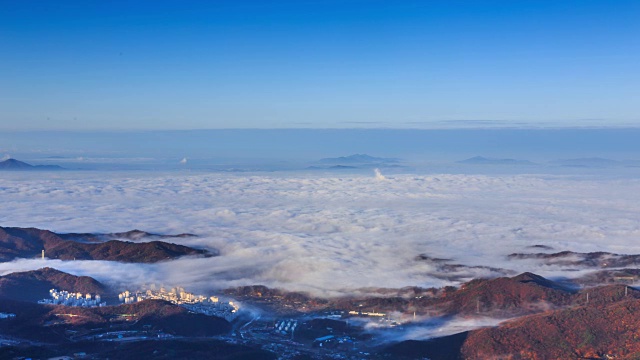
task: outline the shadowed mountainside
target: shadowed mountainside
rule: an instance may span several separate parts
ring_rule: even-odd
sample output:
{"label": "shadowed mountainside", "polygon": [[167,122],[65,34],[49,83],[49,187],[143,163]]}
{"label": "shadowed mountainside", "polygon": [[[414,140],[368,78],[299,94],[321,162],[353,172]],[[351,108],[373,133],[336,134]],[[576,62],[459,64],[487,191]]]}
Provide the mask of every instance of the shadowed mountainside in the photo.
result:
{"label": "shadowed mountainside", "polygon": [[0,334],[38,341],[43,340],[60,343],[66,341],[65,337],[59,336],[67,330],[71,330],[79,335],[85,333],[90,333],[100,328],[104,329],[117,328],[122,330],[149,331],[158,331],[175,336],[186,336],[190,337],[213,336],[228,333],[231,329],[230,323],[223,318],[191,312],[181,306],[160,300],[146,300],[131,304],[90,308],[59,305],[42,305],[20,301],[4,300],[0,302],[0,312],[8,312],[16,314],[15,318],[0,322]]}
{"label": "shadowed mountainside", "polygon": [[[147,300],[126,305],[99,307],[92,308],[57,305],[48,305],[44,307],[49,313],[43,316],[43,310],[35,311],[37,318],[32,315],[34,302],[47,297],[51,288],[68,291],[103,295],[110,291],[102,284],[89,276],[76,276],[51,268],[45,268],[37,270],[13,273],[0,277],[0,295],[1,301],[0,312],[10,312],[18,314],[23,321],[39,323],[50,321],[62,324],[77,326],[107,324],[122,314],[132,314],[135,319],[175,335],[194,336],[211,336],[230,331],[229,323],[221,318],[193,313],[180,306],[161,300]],[[62,309],[66,315],[61,323],[56,316]],[[42,308],[39,304],[36,308]]]}
{"label": "shadowed mountainside", "polygon": [[234,360],[274,360],[278,357],[270,352],[246,345],[228,343],[221,340],[211,339],[201,340],[179,339],[158,341],[154,340],[148,340],[132,342],[83,342],[51,346],[32,346],[27,348],[7,346],[0,347],[0,359],[12,359],[31,358],[38,359],[57,358],[65,355],[83,352],[92,355],[88,358],[107,359],[132,360],[147,359],[152,354],[153,358],[158,360],[189,359]]}
{"label": "shadowed mountainside", "polygon": [[22,301],[36,301],[48,297],[49,290],[53,288],[74,292],[97,294],[103,295],[109,292],[104,285],[92,278],[87,276],[76,276],[51,268],[43,268],[41,269],[32,271],[11,273],[4,276],[0,276],[0,298],[12,299]]}
{"label": "shadowed mountainside", "polygon": [[386,347],[380,350],[381,354],[386,354],[395,359],[424,359],[426,358],[434,360],[458,360],[462,359],[460,349],[468,336],[468,332],[465,332],[437,338],[425,341],[419,340],[407,340]]}

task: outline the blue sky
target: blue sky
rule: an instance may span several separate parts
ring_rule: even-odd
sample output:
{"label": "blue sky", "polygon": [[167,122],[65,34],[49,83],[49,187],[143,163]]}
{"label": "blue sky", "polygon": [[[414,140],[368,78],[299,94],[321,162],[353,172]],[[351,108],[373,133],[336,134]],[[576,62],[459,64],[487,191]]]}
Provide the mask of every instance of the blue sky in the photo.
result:
{"label": "blue sky", "polygon": [[0,130],[124,130],[251,128],[403,128],[629,126],[640,126],[640,20],[640,1],[480,1],[360,1],[356,0],[296,1],[31,1],[5,0],[0,2]]}

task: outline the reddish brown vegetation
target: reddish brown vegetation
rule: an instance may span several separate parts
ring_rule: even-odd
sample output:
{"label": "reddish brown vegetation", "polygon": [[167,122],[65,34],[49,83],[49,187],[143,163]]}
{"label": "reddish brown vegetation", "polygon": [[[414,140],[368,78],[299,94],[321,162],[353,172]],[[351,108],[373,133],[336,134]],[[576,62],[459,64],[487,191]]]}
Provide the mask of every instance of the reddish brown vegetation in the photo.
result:
{"label": "reddish brown vegetation", "polygon": [[466,359],[482,359],[495,358],[518,359],[604,359],[607,355],[617,359],[637,359],[640,355],[640,301],[634,299],[609,304],[605,306],[599,306],[595,304],[520,318],[495,328],[489,328],[471,332],[462,348],[462,353]]}
{"label": "reddish brown vegetation", "polygon": [[[113,240],[105,242],[81,242],[81,235],[86,235],[83,241],[95,241],[101,237],[88,234],[57,234],[50,231],[31,228],[6,228],[0,227],[0,261],[8,261],[18,258],[31,258],[41,256],[41,250],[45,250],[45,256],[52,259],[73,260],[105,260],[129,262],[151,263],[187,255],[211,255],[206,251],[161,241],[155,241],[143,243],[135,243],[127,241]],[[119,234],[133,238],[139,238],[143,232],[135,231]],[[189,236],[189,234],[183,234],[179,237]],[[113,237],[117,234],[106,234]],[[148,234],[157,237],[158,235]]]}
{"label": "reddish brown vegetation", "polygon": [[568,305],[572,300],[572,291],[533,273],[524,273],[514,277],[504,277],[488,280],[484,279],[474,280],[464,284],[458,291],[446,295],[446,313],[454,313],[493,312],[497,311],[511,313],[530,313],[539,312],[557,306]]}
{"label": "reddish brown vegetation", "polygon": [[535,313],[570,304],[574,301],[576,296],[572,290],[532,273],[524,273],[514,277],[503,277],[492,279],[476,279],[464,284],[458,289],[449,287],[438,290],[432,289],[423,289],[412,297],[375,297],[336,299],[332,301],[331,306],[339,308],[355,308],[368,311],[374,310],[411,312],[415,311],[419,314],[446,315],[479,313],[503,317]]}
{"label": "reddish brown vegetation", "polygon": [[84,276],[76,276],[68,274],[52,268],[44,268],[39,270],[13,273],[0,277],[0,298],[4,298],[27,301],[35,301],[49,297],[49,290],[53,288],[72,292],[91,293],[92,295],[99,294],[103,296],[108,292],[104,285],[90,277]]}

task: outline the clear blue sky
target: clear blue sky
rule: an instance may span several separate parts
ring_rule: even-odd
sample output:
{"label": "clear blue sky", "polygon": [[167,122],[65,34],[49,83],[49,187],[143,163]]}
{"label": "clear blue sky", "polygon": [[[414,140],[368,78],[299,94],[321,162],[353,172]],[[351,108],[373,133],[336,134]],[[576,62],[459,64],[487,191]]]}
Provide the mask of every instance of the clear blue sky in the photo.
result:
{"label": "clear blue sky", "polygon": [[278,1],[42,1],[0,0],[0,130],[201,129],[230,128],[426,128],[492,126],[577,126],[640,125],[640,0],[460,1],[360,1],[356,0]]}

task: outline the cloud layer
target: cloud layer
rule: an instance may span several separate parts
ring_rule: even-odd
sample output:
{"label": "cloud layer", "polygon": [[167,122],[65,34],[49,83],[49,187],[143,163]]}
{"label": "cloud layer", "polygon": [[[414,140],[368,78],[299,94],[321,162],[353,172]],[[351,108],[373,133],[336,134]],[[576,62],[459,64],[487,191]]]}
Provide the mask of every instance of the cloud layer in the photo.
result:
{"label": "cloud layer", "polygon": [[638,214],[640,210],[640,180],[634,178],[540,175],[398,175],[379,182],[379,177],[360,175],[334,176],[307,174],[285,174],[245,176],[229,174],[87,173],[66,172],[47,176],[28,174],[4,174],[0,182],[0,224],[4,226],[38,227],[60,232],[114,232],[138,229],[161,233],[196,233],[200,237],[174,240],[186,245],[219,249],[222,256],[204,259],[190,258],[152,265],[117,264],[105,262],[23,260],[0,265],[0,274],[49,266],[73,273],[93,276],[100,280],[128,285],[152,282],[183,286],[197,291],[211,291],[228,286],[258,284],[312,292],[323,295],[336,295],[367,287],[440,286],[457,283],[441,276],[439,268],[430,262],[414,260],[417,255],[424,254],[479,268],[456,270],[459,279],[496,275],[488,267],[504,268],[515,272],[530,271],[549,276],[572,274],[559,266],[542,266],[534,261],[507,261],[506,254],[526,251],[528,246],[541,243],[559,250],[640,253]]}

